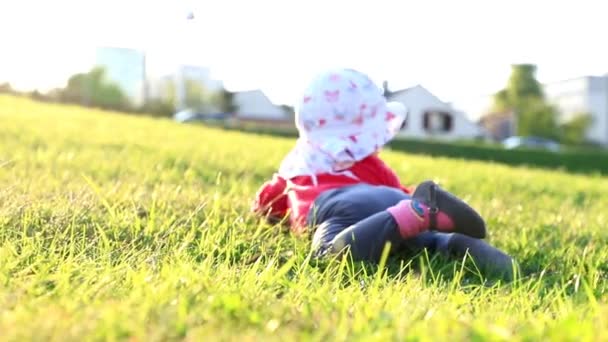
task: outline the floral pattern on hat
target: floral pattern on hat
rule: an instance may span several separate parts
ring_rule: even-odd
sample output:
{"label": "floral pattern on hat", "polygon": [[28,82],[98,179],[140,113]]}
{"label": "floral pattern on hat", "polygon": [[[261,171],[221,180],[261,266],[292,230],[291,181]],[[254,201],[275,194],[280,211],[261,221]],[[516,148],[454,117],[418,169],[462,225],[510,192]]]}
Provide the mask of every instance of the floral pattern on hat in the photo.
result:
{"label": "floral pattern on hat", "polygon": [[340,173],[354,163],[363,159],[374,153],[392,139],[398,133],[406,115],[405,106],[395,102],[387,103],[382,91],[367,75],[352,69],[329,70],[317,76],[308,87],[296,108],[296,125],[300,134],[295,146],[283,160],[278,172],[285,180],[302,175],[314,176],[323,173]]}

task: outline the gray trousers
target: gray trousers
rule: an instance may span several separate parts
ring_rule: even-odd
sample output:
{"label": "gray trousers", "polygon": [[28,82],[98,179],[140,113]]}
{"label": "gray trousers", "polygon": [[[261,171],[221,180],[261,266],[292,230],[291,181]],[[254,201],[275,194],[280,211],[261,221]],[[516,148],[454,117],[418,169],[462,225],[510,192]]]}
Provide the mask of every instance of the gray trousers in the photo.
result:
{"label": "gray trousers", "polygon": [[308,225],[316,228],[313,238],[313,247],[317,256],[338,253],[346,247],[350,247],[350,252],[355,260],[379,261],[386,243],[390,242],[393,251],[406,249],[415,252],[425,248],[433,251],[439,248],[444,248],[451,234],[447,234],[435,232],[426,232],[409,239],[404,239],[400,236],[397,224],[393,218],[385,209],[396,204],[402,200],[411,198],[406,194],[398,189],[382,186],[374,186],[362,184],[325,191],[317,198],[308,215]]}
{"label": "gray trousers", "polygon": [[468,252],[478,266],[484,270],[497,270],[503,273],[513,271],[512,258],[484,241],[456,233],[444,233],[433,231],[425,232],[411,238],[405,239],[400,236],[397,223],[385,209],[411,197],[400,190],[383,186],[373,186],[365,184],[359,184],[330,190],[322,193],[315,201],[308,215],[308,225],[315,230],[313,238],[313,253],[318,257],[340,253],[348,247],[354,260],[379,262],[386,244],[390,242],[391,252],[404,251],[415,253],[425,249],[432,253],[440,253],[447,256],[462,257]]}

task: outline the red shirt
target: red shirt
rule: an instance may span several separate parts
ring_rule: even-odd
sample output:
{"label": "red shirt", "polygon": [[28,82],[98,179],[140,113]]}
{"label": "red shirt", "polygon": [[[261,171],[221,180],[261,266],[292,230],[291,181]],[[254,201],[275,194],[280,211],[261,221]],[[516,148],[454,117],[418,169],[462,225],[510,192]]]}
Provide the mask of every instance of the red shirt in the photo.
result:
{"label": "red shirt", "polygon": [[267,214],[271,217],[277,219],[284,219],[289,213],[292,230],[300,233],[306,225],[306,217],[311,206],[318,195],[327,190],[355,184],[364,183],[372,185],[382,185],[400,189],[409,194],[411,190],[401,184],[395,172],[386,165],[379,157],[372,155],[355,164],[349,169],[359,180],[343,175],[321,174],[317,176],[316,186],[310,176],[300,176],[292,178],[289,182],[276,174],[260,188],[257,194],[253,209],[257,213]]}

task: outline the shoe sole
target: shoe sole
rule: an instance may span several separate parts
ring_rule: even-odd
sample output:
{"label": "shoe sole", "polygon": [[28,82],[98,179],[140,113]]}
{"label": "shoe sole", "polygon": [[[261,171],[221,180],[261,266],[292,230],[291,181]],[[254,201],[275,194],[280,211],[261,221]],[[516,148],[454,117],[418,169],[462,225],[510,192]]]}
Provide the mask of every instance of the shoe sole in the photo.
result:
{"label": "shoe sole", "polygon": [[[483,239],[486,235],[486,231],[485,222],[477,212],[467,204],[455,196],[444,190],[432,181],[425,181],[418,186],[412,196],[412,198],[421,202],[428,206],[432,209],[433,207],[437,208],[451,218],[454,224],[454,228],[452,232],[460,233],[474,238]],[[431,195],[433,186],[435,193],[435,203],[432,203]],[[437,230],[435,226],[432,230]]]}

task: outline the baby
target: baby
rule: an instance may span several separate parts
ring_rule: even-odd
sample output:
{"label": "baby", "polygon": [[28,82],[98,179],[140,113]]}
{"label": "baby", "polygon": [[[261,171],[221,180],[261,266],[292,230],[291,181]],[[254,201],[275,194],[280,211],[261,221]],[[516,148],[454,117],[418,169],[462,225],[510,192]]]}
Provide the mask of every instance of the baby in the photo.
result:
{"label": "baby", "polygon": [[350,69],[339,69],[326,71],[314,78],[297,106],[295,121],[299,134],[295,147],[287,154],[273,178],[262,186],[256,197],[253,210],[275,222],[288,218],[292,230],[299,233],[311,228],[314,232],[312,247],[316,256],[336,255],[349,250],[354,259],[378,262],[385,247],[389,241],[392,252],[404,249],[415,251],[423,249],[461,258],[467,251],[481,269],[510,274],[514,266],[512,258],[485,242],[486,229],[484,221],[472,207],[431,181],[426,181],[415,187],[404,186],[394,171],[379,158],[378,153],[398,132],[406,116],[405,107],[399,103],[386,101],[380,88],[363,73]]}

